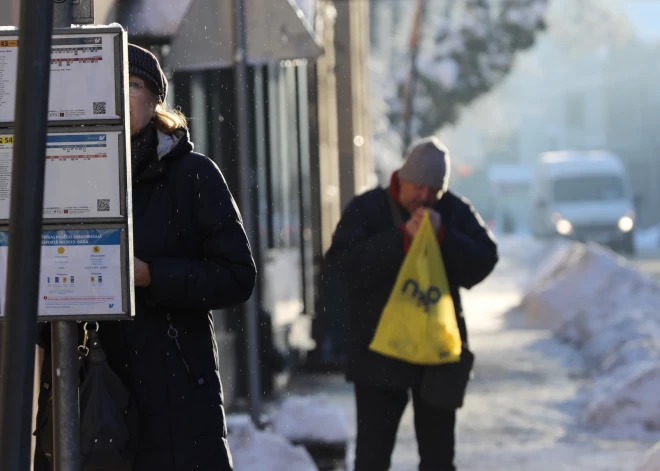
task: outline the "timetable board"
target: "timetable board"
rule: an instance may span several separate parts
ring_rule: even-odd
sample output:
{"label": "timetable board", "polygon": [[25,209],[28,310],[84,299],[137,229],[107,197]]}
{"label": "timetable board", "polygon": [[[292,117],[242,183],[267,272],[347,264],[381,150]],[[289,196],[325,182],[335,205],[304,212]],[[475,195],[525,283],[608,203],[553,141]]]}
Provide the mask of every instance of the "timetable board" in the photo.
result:
{"label": "timetable board", "polygon": [[[48,119],[55,122],[119,122],[124,114],[120,92],[125,88],[121,74],[117,74],[117,62],[122,59],[120,33],[109,30],[101,30],[88,33],[60,34],[53,36],[51,50]],[[0,123],[8,123],[14,120],[17,84],[20,80],[18,73],[18,54],[20,47],[18,34],[14,35],[0,35]]]}
{"label": "timetable board", "polygon": [[[51,44],[48,126],[45,153],[45,173],[43,207],[43,229],[41,238],[38,321],[129,319],[134,315],[134,277],[130,166],[129,108],[127,51],[128,44],[126,31],[118,25],[63,28],[54,31]],[[15,198],[31,198],[30,188],[12,188],[13,170],[22,147],[14,125],[17,91],[21,84],[21,75],[18,70],[20,46],[18,29],[1,29],[0,34],[0,323],[4,320],[5,285],[12,274],[8,269],[8,261],[12,254],[9,238],[11,201]]]}
{"label": "timetable board", "polygon": [[[125,136],[123,132],[109,128],[96,128],[91,131],[80,132],[82,128],[51,129],[47,137],[44,202],[44,219],[106,219],[121,218],[126,212],[125,202],[126,184],[122,177],[126,164]],[[0,220],[8,220],[11,200],[11,182],[13,162],[14,138],[13,134],[4,134],[0,130]]]}

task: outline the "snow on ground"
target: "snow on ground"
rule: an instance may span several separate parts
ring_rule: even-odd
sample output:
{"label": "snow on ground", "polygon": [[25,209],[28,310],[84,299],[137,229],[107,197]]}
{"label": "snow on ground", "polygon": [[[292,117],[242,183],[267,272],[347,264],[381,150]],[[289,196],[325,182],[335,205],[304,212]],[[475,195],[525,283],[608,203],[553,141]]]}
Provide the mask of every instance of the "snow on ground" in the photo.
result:
{"label": "snow on ground", "polygon": [[574,244],[564,248],[553,275],[540,280],[526,293],[520,306],[525,313],[525,319],[529,325],[541,326],[553,331],[555,336],[573,347],[581,354],[591,380],[586,387],[588,402],[580,417],[581,423],[603,429],[602,433],[613,437],[633,439],[647,436],[651,433],[660,431],[660,397],[656,394],[660,389],[660,317],[656,314],[660,301],[660,287],[654,279],[637,271],[626,260],[603,248],[593,245]]}
{"label": "snow on ground", "polygon": [[260,431],[256,429],[248,415],[231,415],[227,417],[228,440],[233,458],[234,469],[242,471],[318,471],[314,462],[307,451],[302,447],[293,446],[287,439],[280,435],[270,432]]}
{"label": "snow on ground", "polygon": [[326,394],[311,396],[295,396],[287,398],[272,415],[272,428],[274,432],[279,434],[294,442],[304,442],[309,441],[317,443],[346,443],[349,439],[349,426],[345,416],[339,408],[331,402]]}
{"label": "snow on ground", "polygon": [[527,253],[530,265],[523,265],[508,254],[508,246],[525,250],[535,247],[533,241],[513,241],[504,239],[502,243],[503,260],[490,280],[465,295],[465,308],[471,334],[471,344],[476,352],[475,379],[470,388],[465,408],[459,414],[457,467],[462,471],[518,470],[531,471],[560,470],[625,471],[634,469],[653,440],[614,440],[600,435],[579,422],[579,415],[588,403],[583,391],[590,381],[585,375],[586,365],[582,355],[574,348],[559,341],[548,329],[523,327],[520,323],[522,313],[513,307],[519,304],[521,294],[519,281],[527,266],[535,272],[542,270],[551,271],[551,264],[538,263],[542,248],[534,255],[532,249]]}
{"label": "snow on ground", "polygon": [[[494,274],[483,284],[464,294],[464,305],[470,331],[470,342],[476,354],[475,378],[470,385],[464,408],[458,412],[457,463],[459,471],[633,471],[657,439],[657,434],[645,430],[633,437],[614,437],[604,431],[621,425],[617,412],[631,398],[610,385],[613,394],[598,396],[593,391],[594,380],[604,375],[589,376],[594,366],[578,347],[559,338],[549,329],[527,324],[527,316],[520,308],[524,288],[534,286],[541,291],[541,285],[562,275],[568,261],[579,261],[585,254],[567,243],[541,243],[522,237],[501,239],[502,259]],[[287,393],[295,396],[323,394],[328,401],[344,413],[349,425],[350,443],[348,461],[352,461],[355,436],[355,409],[351,387],[339,375],[298,376]],[[392,471],[411,471],[418,463],[412,411],[409,405],[402,420],[392,461]],[[634,359],[642,347],[621,345],[622,357],[612,363],[627,363],[623,357]],[[640,372],[649,399],[655,374],[652,370],[628,369]],[[601,423],[589,422],[583,418],[589,415],[608,418]],[[236,466],[242,470],[274,469]],[[582,266],[583,274],[598,276]],[[571,282],[580,283],[585,280],[573,277]],[[538,275],[523,283],[532,272]],[[625,412],[625,418],[640,417]],[[617,366],[610,366],[612,370],[625,371]],[[599,260],[606,268],[612,263]],[[639,377],[629,379],[632,383],[640,381]],[[587,286],[599,286],[596,282]]]}
{"label": "snow on ground", "polygon": [[660,442],[649,451],[648,451],[643,460],[641,465],[637,469],[636,471],[660,471]]}
{"label": "snow on ground", "polygon": [[[654,279],[638,271],[624,259],[597,245],[565,244],[550,251],[540,271],[529,286],[517,311],[526,325],[540,325],[554,332],[555,337],[571,346],[580,354],[586,381],[578,396],[584,398],[584,404],[579,411],[579,423],[606,438],[637,441],[642,443],[659,438],[660,432],[660,318],[657,314],[660,303],[660,287]],[[652,228],[637,235],[637,247],[641,253],[657,253],[658,241],[658,229]],[[649,451],[638,471],[660,471],[660,445]]]}

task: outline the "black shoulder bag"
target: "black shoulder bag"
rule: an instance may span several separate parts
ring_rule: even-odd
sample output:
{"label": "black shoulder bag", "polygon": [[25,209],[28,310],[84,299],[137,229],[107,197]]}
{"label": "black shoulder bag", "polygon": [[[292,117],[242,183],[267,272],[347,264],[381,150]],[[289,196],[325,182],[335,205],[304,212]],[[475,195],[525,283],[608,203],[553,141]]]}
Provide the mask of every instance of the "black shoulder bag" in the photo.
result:
{"label": "black shoulder bag", "polygon": [[[88,330],[85,323],[83,344],[79,347],[80,369],[84,378],[79,387],[80,401],[80,425],[81,471],[132,471],[134,458],[137,447],[138,425],[137,409],[134,400],[120,379],[106,362],[106,356],[99,339],[97,322],[95,330]],[[52,467],[53,459],[53,410],[51,393],[42,418],[34,434],[37,438]]]}

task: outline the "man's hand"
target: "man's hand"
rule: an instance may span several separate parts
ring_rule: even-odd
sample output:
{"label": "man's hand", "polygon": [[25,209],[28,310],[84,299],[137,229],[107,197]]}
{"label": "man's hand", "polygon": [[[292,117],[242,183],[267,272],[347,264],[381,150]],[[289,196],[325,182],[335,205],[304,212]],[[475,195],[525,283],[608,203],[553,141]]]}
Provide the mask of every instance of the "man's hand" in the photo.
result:
{"label": "man's hand", "polygon": [[134,282],[136,287],[148,287],[151,283],[151,278],[150,269],[149,265],[136,257],[134,259]]}
{"label": "man's hand", "polygon": [[429,217],[434,233],[437,234],[441,227],[442,223],[442,219],[440,213],[433,209],[429,208],[421,207],[416,210],[411,219],[417,220],[420,226],[424,216],[424,213],[428,213]]}
{"label": "man's hand", "polygon": [[421,223],[421,219],[417,218],[416,219],[413,215],[405,224],[405,228],[407,233],[411,239],[415,239],[414,238],[419,230]]}

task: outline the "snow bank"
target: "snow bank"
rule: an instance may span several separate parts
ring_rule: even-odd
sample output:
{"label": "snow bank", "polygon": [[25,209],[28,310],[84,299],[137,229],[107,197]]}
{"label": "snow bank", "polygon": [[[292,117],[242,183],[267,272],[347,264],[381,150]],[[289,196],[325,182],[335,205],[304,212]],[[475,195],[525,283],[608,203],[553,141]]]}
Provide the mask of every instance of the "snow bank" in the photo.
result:
{"label": "snow bank", "polygon": [[[561,273],[570,263],[571,258],[579,248],[576,244],[571,244],[562,239],[557,241],[542,243],[537,242],[536,245],[519,241],[513,250],[518,250],[517,247],[524,247],[520,251],[524,256],[516,255],[517,262],[522,264],[531,274],[528,278],[527,286],[523,290],[530,295],[541,289],[550,281],[557,278]],[[505,246],[501,252],[505,256],[507,256],[507,247]]]}
{"label": "snow bank", "polygon": [[244,471],[318,471],[317,467],[307,451],[303,448],[292,445],[285,437],[269,432],[258,431],[248,416],[241,415],[227,417],[228,439],[234,462],[234,469]]}
{"label": "snow bank", "polygon": [[605,253],[605,249],[591,245],[576,244],[566,247],[560,247],[551,257],[547,264],[542,265],[540,275],[534,278],[532,286],[522,299],[521,307],[528,313],[530,323],[535,326],[550,329],[554,331],[560,328],[575,317],[581,309],[587,308],[593,301],[593,296],[602,291],[608,280],[619,268],[619,261]]}
{"label": "snow bank", "polygon": [[350,437],[348,423],[344,413],[337,406],[333,405],[325,395],[316,395],[314,396],[293,396],[284,401],[272,417],[272,425],[273,431],[285,437],[295,443],[347,443]]}
{"label": "snow bank", "polygon": [[654,360],[649,362],[631,364],[627,367],[616,369],[612,373],[598,378],[592,389],[590,402],[581,419],[582,423],[601,428],[605,426],[608,430],[608,435],[623,438],[641,437],[647,432],[660,430],[660,396],[658,392],[660,385],[660,365]]}
{"label": "snow bank", "polygon": [[641,465],[635,471],[660,471],[660,443],[658,443],[648,451],[643,460]]}
{"label": "snow bank", "polygon": [[555,247],[541,264],[523,297],[521,307],[530,325],[551,330],[556,336],[579,350],[582,354],[593,380],[588,390],[588,406],[579,419],[585,424],[603,429],[609,435],[620,437],[632,437],[652,431],[660,431],[660,356],[660,317],[657,312],[660,301],[660,287],[654,279],[638,271],[625,260],[612,252],[594,244],[571,244]]}

